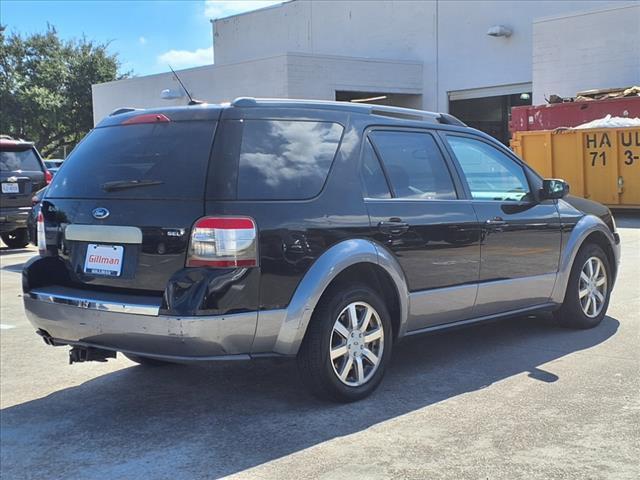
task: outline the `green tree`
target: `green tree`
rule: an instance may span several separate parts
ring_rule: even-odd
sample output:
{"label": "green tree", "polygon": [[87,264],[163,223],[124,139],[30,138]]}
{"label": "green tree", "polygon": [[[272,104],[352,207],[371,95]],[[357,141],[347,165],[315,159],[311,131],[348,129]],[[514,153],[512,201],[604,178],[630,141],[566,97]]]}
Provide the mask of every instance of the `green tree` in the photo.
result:
{"label": "green tree", "polygon": [[67,41],[60,39],[55,27],[48,25],[46,32],[25,36],[15,33],[6,35],[6,27],[0,25],[0,133],[34,141],[41,154],[46,157],[66,147],[73,147],[93,126],[91,85],[123,78],[129,75],[119,73],[120,64],[116,55],[107,52],[108,45],[90,41],[85,38]]}

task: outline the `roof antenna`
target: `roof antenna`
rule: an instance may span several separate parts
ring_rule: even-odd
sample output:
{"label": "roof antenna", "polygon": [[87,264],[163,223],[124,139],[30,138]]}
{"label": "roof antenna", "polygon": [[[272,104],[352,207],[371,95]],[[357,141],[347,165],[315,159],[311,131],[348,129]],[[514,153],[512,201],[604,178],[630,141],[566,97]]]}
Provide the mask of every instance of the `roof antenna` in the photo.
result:
{"label": "roof antenna", "polygon": [[202,104],[205,102],[199,100],[193,99],[191,95],[177,74],[171,66],[170,64],[169,66],[170,69],[189,99],[189,101],[188,105],[197,105]]}

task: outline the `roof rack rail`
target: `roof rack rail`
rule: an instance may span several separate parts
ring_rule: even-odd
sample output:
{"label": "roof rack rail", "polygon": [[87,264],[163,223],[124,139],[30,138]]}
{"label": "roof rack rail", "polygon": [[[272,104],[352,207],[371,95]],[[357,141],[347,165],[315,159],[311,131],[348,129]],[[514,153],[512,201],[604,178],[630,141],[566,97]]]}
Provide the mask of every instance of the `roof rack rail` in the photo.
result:
{"label": "roof rack rail", "polygon": [[131,107],[121,107],[123,108],[119,108],[110,113],[109,116],[115,116],[121,114],[130,112],[134,111],[139,110],[139,109]]}
{"label": "roof rack rail", "polygon": [[383,105],[371,104],[370,113],[375,115],[398,116],[401,118],[420,118],[434,121],[443,124],[466,127],[467,125],[454,116],[447,113],[434,112],[430,111],[409,108]]}
{"label": "roof rack rail", "polygon": [[233,107],[254,107],[260,104],[276,103],[294,105],[301,105],[306,104],[320,106],[331,108],[331,106],[351,109],[353,111],[363,112],[375,115],[417,120],[425,120],[437,123],[451,125],[466,127],[464,123],[455,117],[449,114],[395,106],[337,101],[317,100],[288,99],[284,98],[261,98],[257,99],[253,97],[239,97],[230,102]]}
{"label": "roof rack rail", "polygon": [[394,106],[373,104],[363,104],[368,106],[370,114],[386,116],[399,116],[402,118],[408,117],[409,118],[419,118],[438,121],[440,114],[436,112]]}
{"label": "roof rack rail", "polygon": [[464,127],[467,127],[467,125],[459,119],[456,117],[450,114],[446,113],[440,113],[440,115],[439,119],[440,123],[445,124]]}
{"label": "roof rack rail", "polygon": [[253,97],[236,97],[231,103],[232,106],[239,107],[255,106],[257,103],[256,99]]}

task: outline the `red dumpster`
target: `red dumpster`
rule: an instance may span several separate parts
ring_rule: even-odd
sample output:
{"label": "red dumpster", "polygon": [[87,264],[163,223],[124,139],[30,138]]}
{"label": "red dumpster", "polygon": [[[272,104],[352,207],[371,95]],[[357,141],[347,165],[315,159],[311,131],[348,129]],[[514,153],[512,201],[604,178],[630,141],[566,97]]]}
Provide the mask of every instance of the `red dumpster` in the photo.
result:
{"label": "red dumpster", "polygon": [[512,135],[516,132],[538,130],[553,130],[560,127],[574,127],[584,123],[604,117],[608,114],[619,117],[640,117],[640,96],[600,100],[571,102],[532,106],[512,107],[509,128]]}

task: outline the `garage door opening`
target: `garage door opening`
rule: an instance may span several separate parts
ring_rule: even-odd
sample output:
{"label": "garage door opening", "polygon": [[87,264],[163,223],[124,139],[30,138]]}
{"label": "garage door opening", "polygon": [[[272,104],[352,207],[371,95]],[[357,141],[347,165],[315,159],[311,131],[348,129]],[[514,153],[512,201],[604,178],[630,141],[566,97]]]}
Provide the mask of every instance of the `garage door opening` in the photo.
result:
{"label": "garage door opening", "polygon": [[[492,94],[495,92],[484,92],[484,96],[475,96],[469,91],[463,93],[449,92],[449,113],[455,116],[471,127],[478,129],[494,137],[504,144],[509,145],[510,134],[509,126],[511,107],[531,104],[532,95],[530,89],[515,93],[507,92],[503,94]],[[482,95],[480,88],[477,93]]]}
{"label": "garage door opening", "polygon": [[418,94],[404,94],[377,92],[343,91],[335,91],[335,99],[338,101],[344,101],[358,103],[365,103],[418,109],[422,109],[422,95]]}

